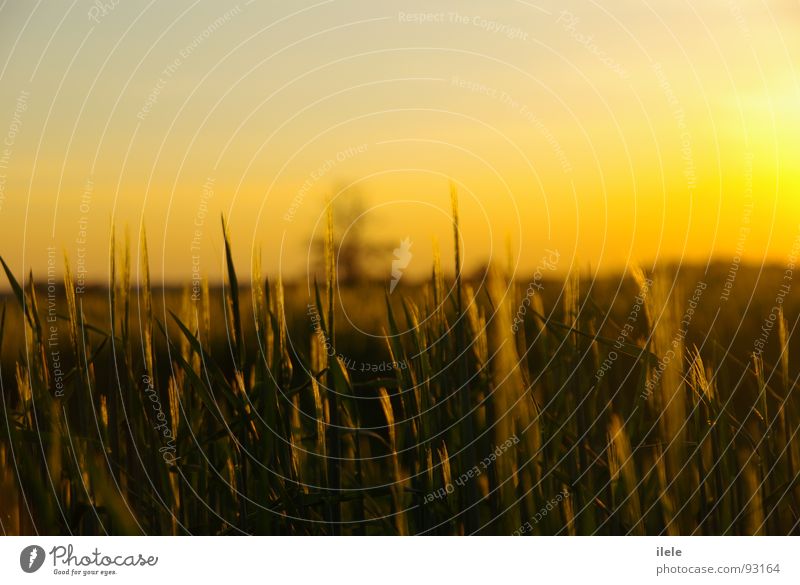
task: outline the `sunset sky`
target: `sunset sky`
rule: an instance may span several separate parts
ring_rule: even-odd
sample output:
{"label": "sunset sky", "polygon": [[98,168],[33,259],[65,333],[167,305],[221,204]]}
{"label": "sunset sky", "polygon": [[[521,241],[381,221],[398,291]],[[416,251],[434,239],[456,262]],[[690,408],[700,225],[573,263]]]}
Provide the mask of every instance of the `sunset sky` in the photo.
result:
{"label": "sunset sky", "polygon": [[428,273],[434,237],[452,263],[448,180],[459,187],[467,269],[495,258],[505,263],[508,238],[521,274],[534,270],[548,249],[560,251],[562,264],[616,271],[630,262],[730,260],[740,249],[748,262],[785,262],[800,231],[800,79],[800,6],[797,1],[609,2],[501,1],[418,2],[402,1],[191,2],[4,0],[0,12],[0,253],[17,272],[46,273],[49,245],[65,251],[74,264],[83,253],[90,280],[107,279],[109,228],[130,229],[134,255],[141,223],[147,227],[153,278],[172,282],[191,278],[193,254],[208,277],[219,278],[223,259],[219,215],[229,217],[240,270],[247,274],[253,245],[260,246],[266,272],[294,277],[305,273],[310,240],[324,225],[325,197],[364,198],[363,230],[371,240],[395,246],[408,236],[413,242],[410,273]]}

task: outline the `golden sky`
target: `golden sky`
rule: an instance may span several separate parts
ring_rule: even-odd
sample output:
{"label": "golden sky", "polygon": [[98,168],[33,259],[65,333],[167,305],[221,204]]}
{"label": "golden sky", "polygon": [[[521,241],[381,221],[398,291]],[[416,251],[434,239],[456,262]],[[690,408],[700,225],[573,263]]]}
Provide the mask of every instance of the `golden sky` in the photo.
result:
{"label": "golden sky", "polygon": [[534,270],[548,249],[559,251],[564,271],[572,264],[613,271],[631,262],[729,260],[739,252],[748,262],[785,262],[799,229],[800,82],[795,68],[800,56],[800,7],[796,1],[612,2],[506,1],[502,2],[316,1],[271,2],[6,0],[0,9],[0,254],[18,271],[47,272],[48,245],[66,251],[74,263],[81,254],[91,280],[107,278],[110,226],[129,227],[134,245],[142,221],[147,229],[154,280],[188,280],[194,264],[213,279],[222,273],[220,213],[229,217],[240,270],[248,273],[252,246],[259,245],[267,272],[303,275],[311,238],[323,225],[325,197],[364,197],[363,230],[370,239],[396,247],[407,236],[414,242],[409,272],[428,273],[434,236],[451,260],[448,180],[459,186],[467,268],[495,258],[505,263],[507,238],[521,272]]}

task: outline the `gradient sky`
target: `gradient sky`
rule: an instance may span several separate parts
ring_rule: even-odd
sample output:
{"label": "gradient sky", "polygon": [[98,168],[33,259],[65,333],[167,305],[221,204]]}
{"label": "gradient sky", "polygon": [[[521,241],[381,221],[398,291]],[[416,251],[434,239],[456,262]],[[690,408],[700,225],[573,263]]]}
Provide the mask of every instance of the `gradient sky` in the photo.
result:
{"label": "gradient sky", "polygon": [[191,276],[193,254],[203,273],[218,278],[222,261],[219,213],[229,216],[240,272],[248,272],[253,245],[260,246],[266,271],[304,274],[310,240],[323,224],[325,196],[348,198],[357,190],[365,200],[364,230],[371,239],[396,246],[405,236],[413,240],[411,272],[429,271],[433,237],[451,262],[448,179],[459,186],[467,268],[497,257],[505,263],[508,238],[521,273],[533,271],[550,248],[560,251],[562,264],[616,271],[630,262],[730,260],[740,250],[746,262],[786,262],[800,225],[800,85],[795,67],[800,57],[800,6],[797,1],[609,2],[502,1],[416,2],[117,1],[4,0],[0,8],[0,253],[18,271],[46,272],[49,245],[65,251],[75,263],[82,250],[90,279],[106,279],[110,226],[131,231],[134,248],[142,221],[147,228],[154,279],[185,280]]}

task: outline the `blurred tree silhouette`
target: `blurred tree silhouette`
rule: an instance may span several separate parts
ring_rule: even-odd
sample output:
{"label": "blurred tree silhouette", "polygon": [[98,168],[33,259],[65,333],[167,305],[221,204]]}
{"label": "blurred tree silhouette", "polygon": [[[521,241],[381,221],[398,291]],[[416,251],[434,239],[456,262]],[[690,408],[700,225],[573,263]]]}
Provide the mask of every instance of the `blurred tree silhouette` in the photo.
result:
{"label": "blurred tree silhouette", "polygon": [[[356,187],[341,187],[333,190],[338,195],[331,203],[334,207],[334,245],[336,256],[337,278],[340,285],[349,286],[371,280],[387,278],[391,270],[392,244],[370,240],[367,234],[373,217],[369,212],[365,195]],[[321,283],[324,273],[324,248],[325,236],[324,229],[320,229],[313,237],[312,244],[314,259],[314,273]]]}

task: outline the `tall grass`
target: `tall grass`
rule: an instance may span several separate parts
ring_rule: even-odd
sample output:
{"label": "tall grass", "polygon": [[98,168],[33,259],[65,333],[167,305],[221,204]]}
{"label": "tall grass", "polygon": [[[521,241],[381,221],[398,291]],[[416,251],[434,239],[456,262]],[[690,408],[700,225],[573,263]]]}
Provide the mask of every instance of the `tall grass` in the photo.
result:
{"label": "tall grass", "polygon": [[[122,247],[112,234],[106,319],[90,323],[67,262],[57,317],[52,323],[32,275],[20,283],[3,261],[23,332],[14,371],[2,370],[4,427],[0,435],[0,526],[6,534],[511,534],[528,525],[527,534],[795,534],[800,520],[798,404],[791,372],[789,324],[781,311],[777,332],[777,354],[741,360],[741,375],[715,352],[687,348],[680,330],[684,307],[666,277],[635,271],[625,286],[640,286],[644,315],[620,342],[618,316],[592,295],[590,283],[573,271],[548,315],[542,298],[511,279],[511,270],[490,269],[484,281],[464,279],[457,191],[451,187],[455,274],[446,278],[437,248],[429,283],[400,302],[386,294],[385,343],[373,352],[403,366],[369,376],[355,376],[344,359],[350,337],[337,330],[339,319],[332,204],[328,208],[324,283],[314,283],[306,315],[290,314],[284,282],[263,278],[259,252],[253,252],[248,302],[234,267],[232,235],[223,219],[226,276],[222,290],[185,291],[179,304],[159,310],[150,280],[146,237],[142,231],[135,279],[127,237]],[[0,317],[0,343],[12,343],[9,319],[5,306]],[[57,391],[52,350],[60,350],[63,392]],[[521,328],[512,326],[521,306],[526,308]]]}

